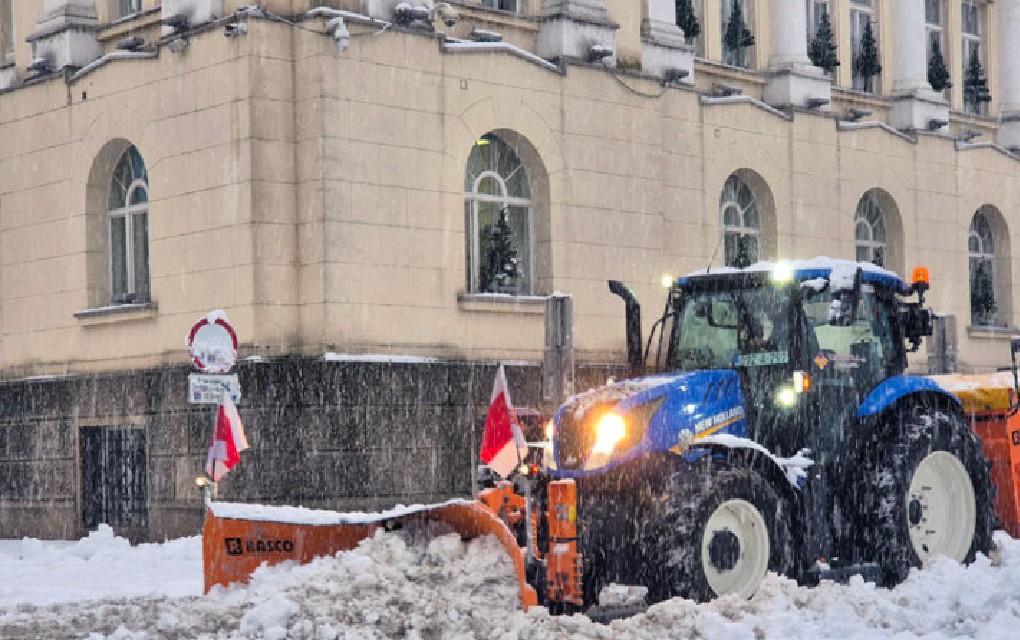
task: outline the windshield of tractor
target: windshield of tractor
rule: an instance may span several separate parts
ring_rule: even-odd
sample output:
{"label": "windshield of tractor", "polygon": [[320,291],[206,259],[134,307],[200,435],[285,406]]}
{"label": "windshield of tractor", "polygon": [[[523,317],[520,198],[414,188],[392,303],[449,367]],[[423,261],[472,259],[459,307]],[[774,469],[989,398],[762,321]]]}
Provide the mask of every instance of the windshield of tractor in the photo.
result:
{"label": "windshield of tractor", "polygon": [[789,309],[789,292],[768,286],[700,291],[685,291],[674,334],[673,368],[685,370],[743,367],[751,368],[780,365],[786,365],[790,362]]}
{"label": "windshield of tractor", "polygon": [[816,373],[822,373],[833,383],[841,379],[848,385],[854,385],[861,389],[869,389],[886,377],[895,366],[898,355],[897,342],[889,314],[891,305],[882,301],[871,284],[862,284],[860,299],[853,323],[842,326],[832,322],[832,295],[828,290],[807,296],[802,305],[808,324],[817,343],[811,356]]}

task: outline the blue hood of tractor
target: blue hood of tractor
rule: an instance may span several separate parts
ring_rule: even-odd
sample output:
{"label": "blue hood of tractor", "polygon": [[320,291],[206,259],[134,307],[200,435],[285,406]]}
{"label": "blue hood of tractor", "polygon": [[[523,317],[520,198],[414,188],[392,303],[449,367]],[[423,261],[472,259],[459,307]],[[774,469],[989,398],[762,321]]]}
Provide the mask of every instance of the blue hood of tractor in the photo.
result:
{"label": "blue hood of tractor", "polygon": [[[559,478],[581,478],[606,472],[628,461],[651,452],[682,451],[678,445],[683,441],[715,434],[729,434],[746,438],[745,404],[736,372],[731,370],[709,370],[650,376],[622,381],[592,390],[572,397],[558,410],[554,419],[553,452],[556,468],[550,472]],[[598,423],[608,412],[624,417],[627,435],[609,452],[594,452]]]}

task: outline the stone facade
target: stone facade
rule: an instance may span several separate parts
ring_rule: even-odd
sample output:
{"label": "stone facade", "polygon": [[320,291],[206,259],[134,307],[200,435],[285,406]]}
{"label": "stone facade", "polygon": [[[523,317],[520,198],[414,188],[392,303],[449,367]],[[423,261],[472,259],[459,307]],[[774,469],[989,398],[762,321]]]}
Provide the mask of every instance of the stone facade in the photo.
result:
{"label": "stone facade", "polygon": [[[374,509],[470,496],[484,418],[496,371],[494,364],[419,362],[337,361],[294,357],[267,362],[245,362],[237,368],[244,396],[238,407],[252,449],[243,453],[243,462],[220,482],[221,496],[234,500],[349,510]],[[135,540],[155,540],[194,534],[201,526],[203,507],[193,481],[205,464],[215,406],[187,404],[187,367],[172,366],[131,372],[86,374],[49,380],[0,382],[0,538],[22,537],[71,538],[86,534],[89,519],[101,518]],[[540,368],[536,365],[507,366],[507,378],[517,406],[542,407]],[[97,465],[89,461],[88,431],[97,429],[135,432],[140,454],[133,459],[120,447],[102,447],[106,458]],[[607,375],[623,373],[621,368],[585,367],[579,371],[579,383],[588,386],[604,383]],[[108,503],[92,507],[88,489],[92,474],[107,479]],[[133,484],[118,481],[128,469],[141,477]],[[140,513],[126,515],[118,505],[135,503]]]}
{"label": "stone facade", "polygon": [[[1012,147],[1020,68],[1000,56],[999,12],[1015,24],[1016,0],[980,3],[984,62],[992,98],[981,115],[963,113],[960,2],[946,2],[943,36],[954,88],[943,95],[897,82],[896,71],[921,68],[895,59],[921,49],[895,45],[896,37],[923,38],[914,12],[901,32],[893,2],[874,3],[882,71],[871,94],[853,90],[850,0],[829,0],[840,59],[823,105],[808,105],[823,77],[803,62],[801,46],[773,53],[772,25],[792,25],[774,10],[803,12],[805,2],[744,0],[755,45],[747,51],[748,69],[724,65],[720,0],[698,1],[703,36],[687,44],[669,26],[670,0],[520,0],[518,13],[489,9],[476,0],[450,2],[458,21],[395,25],[391,2],[265,0],[261,12],[236,13],[247,1],[140,3],[140,11],[120,17],[116,1],[18,0],[13,15],[14,65],[0,68],[0,371],[7,381],[42,375],[116,377],[120,371],[162,372],[187,363],[182,339],[193,322],[211,309],[224,309],[239,333],[242,357],[315,359],[327,352],[416,355],[463,363],[540,362],[543,353],[543,297],[558,290],[574,296],[574,355],[579,364],[624,362],[622,304],[607,291],[607,278],[627,281],[650,311],[659,309],[662,277],[723,263],[724,247],[720,200],[731,176],[747,186],[759,214],[760,258],[854,257],[856,212],[866,194],[876,202],[886,229],[886,265],[901,272],[919,264],[932,270],[931,306],[960,318],[961,369],[986,370],[1006,364],[1020,276],[1011,249],[1020,209],[1019,166]],[[513,147],[529,178],[532,295],[488,295],[469,288],[468,255],[474,235],[465,212],[465,172],[474,148],[491,133]],[[147,169],[146,267],[133,276],[146,280],[149,293],[136,300],[119,297],[111,275],[112,211],[108,199],[115,169],[133,145]],[[991,225],[996,309],[992,321],[971,326],[968,232],[978,209]],[[917,128],[932,99],[949,124]],[[199,21],[177,31],[165,21],[183,6]],[[469,36],[476,28],[501,34],[502,43],[472,44]],[[589,40],[613,48],[603,61],[587,61]],[[66,67],[29,71],[33,58],[59,45],[46,64]],[[350,35],[348,49],[339,50],[335,33],[339,16]],[[77,427],[48,425],[73,445]],[[130,35],[145,40],[134,52],[116,47]],[[80,66],[93,43],[104,56]],[[666,72],[680,68],[688,74],[664,84]],[[224,38],[224,26],[240,24],[247,29]],[[195,468],[202,451],[187,449]],[[148,455],[161,456],[151,435]],[[743,92],[723,96],[720,84]]]}

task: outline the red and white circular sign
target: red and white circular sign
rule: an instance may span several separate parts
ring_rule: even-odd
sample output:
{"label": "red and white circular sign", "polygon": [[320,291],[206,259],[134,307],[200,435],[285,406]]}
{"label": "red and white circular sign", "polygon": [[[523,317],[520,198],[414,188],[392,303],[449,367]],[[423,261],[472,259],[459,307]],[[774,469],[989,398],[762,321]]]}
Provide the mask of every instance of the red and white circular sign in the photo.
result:
{"label": "red and white circular sign", "polygon": [[226,316],[222,311],[214,311],[193,325],[187,339],[188,353],[195,367],[204,372],[214,374],[226,373],[234,366],[237,355],[238,343],[235,331],[227,321]]}

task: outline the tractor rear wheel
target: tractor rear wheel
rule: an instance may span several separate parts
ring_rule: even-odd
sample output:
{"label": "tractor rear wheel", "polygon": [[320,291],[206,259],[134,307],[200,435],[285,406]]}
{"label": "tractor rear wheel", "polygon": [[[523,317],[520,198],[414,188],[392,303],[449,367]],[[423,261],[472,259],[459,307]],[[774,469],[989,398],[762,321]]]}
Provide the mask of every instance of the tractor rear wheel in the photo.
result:
{"label": "tractor rear wheel", "polygon": [[783,503],[769,483],[754,470],[714,465],[695,465],[677,473],[671,478],[670,489],[657,526],[648,529],[655,534],[645,542],[653,571],[649,585],[649,600],[655,602],[678,596],[700,601],[731,594],[744,598],[753,596],[769,569],[785,575],[792,566],[792,551]]}
{"label": "tractor rear wheel", "polygon": [[894,586],[906,578],[911,567],[920,567],[929,557],[940,555],[965,563],[973,561],[977,552],[988,554],[992,546],[992,532],[995,526],[994,489],[989,476],[989,467],[982,453],[980,440],[969,428],[960,414],[915,407],[885,439],[879,439],[863,459],[862,485],[857,492],[858,504],[859,548],[864,558],[878,563],[881,568],[881,585]]}

